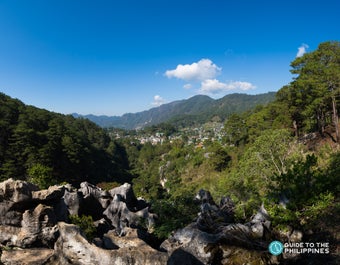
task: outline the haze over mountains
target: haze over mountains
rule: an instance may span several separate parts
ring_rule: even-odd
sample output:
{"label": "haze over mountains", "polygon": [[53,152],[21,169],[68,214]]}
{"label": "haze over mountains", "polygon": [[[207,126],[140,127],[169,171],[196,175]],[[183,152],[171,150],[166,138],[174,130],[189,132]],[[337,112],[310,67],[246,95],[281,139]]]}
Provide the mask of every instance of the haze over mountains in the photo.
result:
{"label": "haze over mountains", "polygon": [[211,120],[224,121],[231,113],[243,112],[251,109],[258,105],[264,105],[274,100],[276,92],[269,92],[264,94],[253,95],[241,94],[237,93],[227,95],[222,98],[216,100],[204,95],[197,95],[185,100],[174,101],[148,110],[136,113],[127,113],[121,116],[110,116],[102,115],[98,116],[90,114],[88,115],[82,115],[75,113],[71,114],[75,117],[81,117],[86,118],[94,122],[101,127],[113,127],[127,129],[136,129],[165,122],[169,122],[178,125],[184,125],[204,123]]}

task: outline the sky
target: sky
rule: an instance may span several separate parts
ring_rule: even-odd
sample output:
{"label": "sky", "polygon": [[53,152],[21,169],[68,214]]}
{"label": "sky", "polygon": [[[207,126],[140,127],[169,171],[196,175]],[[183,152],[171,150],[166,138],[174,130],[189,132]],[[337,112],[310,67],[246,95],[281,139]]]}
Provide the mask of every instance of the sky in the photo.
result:
{"label": "sky", "polygon": [[290,63],[297,57],[316,49],[321,42],[340,39],[340,1],[336,0],[192,0],[57,0],[0,0],[0,91],[27,104],[64,114],[76,113],[113,116],[143,111],[172,101],[186,99],[201,93],[216,99],[232,93],[259,94],[277,90],[291,82]]}

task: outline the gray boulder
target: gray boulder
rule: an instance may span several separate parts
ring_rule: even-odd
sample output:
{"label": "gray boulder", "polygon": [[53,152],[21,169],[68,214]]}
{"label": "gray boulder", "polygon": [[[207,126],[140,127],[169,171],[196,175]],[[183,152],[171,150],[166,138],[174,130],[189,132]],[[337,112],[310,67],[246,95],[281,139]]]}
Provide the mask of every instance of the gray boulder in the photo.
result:
{"label": "gray boulder", "polygon": [[[68,265],[72,264],[83,265],[131,265],[163,265],[167,264],[168,254],[163,252],[158,251],[141,242],[140,239],[135,238],[129,233],[129,240],[132,243],[125,245],[121,242],[119,248],[111,250],[100,248],[88,242],[82,235],[78,227],[76,226],[61,222],[57,225],[59,226],[60,236],[55,245],[54,254],[56,261],[61,265]],[[112,239],[116,242],[117,239]]]}
{"label": "gray boulder", "polygon": [[33,248],[31,249],[20,249],[4,250],[2,253],[1,258],[1,262],[5,265],[44,265],[42,264],[49,265],[56,265],[58,264],[53,264],[50,260],[54,253],[53,249],[41,248]]}

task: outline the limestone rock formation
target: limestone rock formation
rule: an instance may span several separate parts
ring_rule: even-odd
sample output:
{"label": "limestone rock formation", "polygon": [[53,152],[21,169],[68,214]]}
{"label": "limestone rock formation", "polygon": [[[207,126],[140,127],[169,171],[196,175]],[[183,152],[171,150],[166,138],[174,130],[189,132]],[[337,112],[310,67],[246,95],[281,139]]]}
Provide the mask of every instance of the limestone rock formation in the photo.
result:
{"label": "limestone rock formation", "polygon": [[[271,239],[270,223],[268,214],[262,205],[259,211],[247,224],[234,223],[234,205],[230,197],[223,197],[217,205],[208,191],[200,190],[196,197],[197,201],[201,206],[196,221],[187,226],[176,231],[158,247],[153,244],[154,248],[150,246],[150,234],[146,231],[145,226],[151,231],[155,221],[155,214],[150,212],[148,203],[141,199],[137,199],[130,184],[125,184],[106,192],[87,182],[81,183],[78,190],[69,185],[53,186],[45,190],[39,190],[35,185],[22,181],[10,179],[0,183],[0,248],[1,262],[6,265],[20,264],[35,265],[81,265],[86,264],[97,265],[139,265],[216,264],[278,264],[278,260],[267,252],[267,247]],[[94,222],[85,224],[96,230],[94,239],[87,237],[86,227],[82,230],[77,226],[69,223],[69,215],[91,215]],[[296,240],[301,239],[302,234],[297,234]]]}
{"label": "limestone rock formation", "polygon": [[[53,257],[54,253],[53,249],[37,248],[31,248],[29,249],[19,249],[7,250],[3,251],[1,257],[1,261],[3,264],[14,265],[34,265],[47,264],[52,265],[52,264],[49,260]],[[57,263],[53,264],[54,265],[57,265]]]}
{"label": "limestone rock formation", "polygon": [[106,237],[111,237],[113,244],[119,245],[117,249],[109,250],[98,247],[88,242],[83,236],[77,226],[60,222],[59,225],[60,236],[55,245],[55,256],[58,264],[63,265],[76,264],[83,265],[91,265],[95,264],[108,265],[114,264],[121,265],[131,264],[142,265],[157,265],[166,264],[168,258],[167,253],[156,251],[158,250],[153,249],[144,242],[129,233],[128,237],[123,237],[123,238],[116,236],[111,233]]}
{"label": "limestone rock formation", "polygon": [[[173,253],[179,250],[192,255],[202,264],[270,264],[270,256],[266,251],[268,243],[263,240],[265,226],[270,225],[265,209],[262,207],[252,220],[246,224],[232,223],[233,217],[233,204],[229,197],[222,198],[218,207],[208,191],[200,190],[196,197],[201,203],[201,211],[196,221],[188,226],[175,232],[171,237],[162,243],[161,247],[169,253]],[[242,255],[239,253],[247,253]]]}

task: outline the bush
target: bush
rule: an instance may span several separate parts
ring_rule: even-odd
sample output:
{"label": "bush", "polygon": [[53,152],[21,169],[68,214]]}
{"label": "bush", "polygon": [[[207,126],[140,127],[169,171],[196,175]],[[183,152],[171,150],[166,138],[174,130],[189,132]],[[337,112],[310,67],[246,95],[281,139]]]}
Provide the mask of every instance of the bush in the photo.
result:
{"label": "bush", "polygon": [[53,172],[52,168],[46,166],[38,163],[29,168],[28,171],[29,178],[28,179],[31,183],[35,184],[41,189],[46,189],[50,186],[56,184],[56,182],[53,178]]}
{"label": "bush", "polygon": [[82,215],[83,216],[74,215],[70,215],[69,218],[70,222],[73,224],[77,225],[82,231],[88,240],[88,241],[92,241],[95,236],[96,232],[96,228],[94,225],[93,221],[92,216],[88,216]]}

